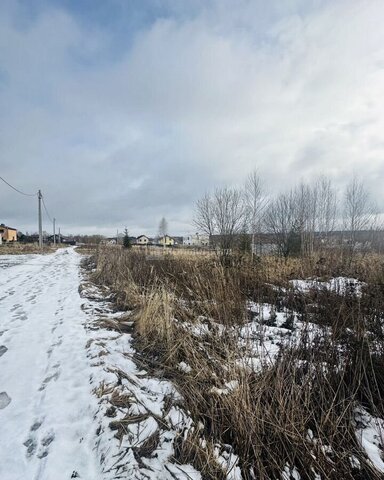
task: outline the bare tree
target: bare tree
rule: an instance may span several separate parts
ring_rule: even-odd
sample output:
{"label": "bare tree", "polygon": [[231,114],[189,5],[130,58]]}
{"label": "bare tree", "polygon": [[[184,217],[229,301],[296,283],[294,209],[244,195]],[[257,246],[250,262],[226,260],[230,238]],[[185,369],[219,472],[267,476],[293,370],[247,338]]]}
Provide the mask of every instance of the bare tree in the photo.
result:
{"label": "bare tree", "polygon": [[351,260],[356,249],[358,241],[358,232],[365,230],[374,230],[377,217],[375,209],[369,197],[369,193],[366,189],[363,182],[358,180],[356,176],[354,176],[347,186],[344,199],[344,228],[348,236],[349,251]]}
{"label": "bare tree", "polygon": [[302,182],[292,190],[289,195],[290,199],[290,208],[295,227],[295,232],[300,232],[300,250],[302,255],[308,256],[312,255],[317,245],[317,239],[320,238],[320,244],[324,237],[328,237],[329,233],[335,229],[337,205],[336,200],[336,193],[330,181],[324,177],[321,177],[312,184]]}
{"label": "bare tree", "polygon": [[228,250],[232,248],[235,240],[234,236],[243,232],[245,227],[246,215],[246,210],[242,193],[239,189],[225,187],[216,189],[213,196],[213,202],[214,219],[218,235],[220,236],[220,242],[223,249]]}
{"label": "bare tree", "polygon": [[337,195],[336,190],[332,184],[331,180],[324,176],[322,176],[317,179],[315,187],[317,191],[318,200],[317,219],[317,231],[319,232],[320,242],[328,244],[329,240],[329,235],[335,230],[338,207]]}
{"label": "bare tree", "polygon": [[281,194],[271,202],[266,210],[264,218],[264,224],[267,232],[270,233],[279,253],[286,258],[291,255],[300,253],[301,249],[302,215],[303,215],[297,200],[297,193],[292,189],[289,193]]}
{"label": "bare tree", "polygon": [[236,236],[244,231],[246,222],[246,209],[243,192],[234,188],[224,187],[215,189],[212,195],[206,193],[203,198],[196,202],[194,222],[198,229],[209,235],[212,241],[212,236],[216,236],[214,243],[219,247],[220,253],[223,259],[226,261],[236,242]]}
{"label": "bare tree", "polygon": [[300,250],[302,255],[311,255],[314,249],[315,228],[317,215],[317,193],[316,189],[309,185],[302,182],[292,190],[292,209],[294,216],[295,228],[300,235]]}
{"label": "bare tree", "polygon": [[267,210],[265,218],[265,225],[268,232],[272,234],[281,254],[286,257],[293,254],[311,255],[314,249],[314,244],[316,224],[318,199],[316,189],[309,185],[302,182],[287,193],[281,194],[272,202]]}
{"label": "bare tree", "polygon": [[[313,183],[301,183],[292,190],[292,209],[295,213],[295,225],[300,231],[300,246],[302,255],[311,256],[318,244],[328,240],[329,234],[334,230],[336,222],[337,202],[336,192],[332,185],[330,180],[325,177],[320,177]],[[319,238],[320,242],[316,242]]]}
{"label": "bare tree", "polygon": [[262,217],[267,204],[267,200],[262,186],[262,182],[257,170],[255,170],[249,174],[244,185],[244,196],[247,220],[247,225],[252,237],[251,244],[251,252],[253,257],[255,246],[255,240],[256,234],[261,232]]}
{"label": "bare tree", "polygon": [[206,234],[210,237],[214,234],[215,230],[214,208],[214,204],[212,196],[207,192],[203,197],[196,202],[195,208],[195,212],[194,223],[198,230]]}
{"label": "bare tree", "polygon": [[162,217],[161,221],[160,221],[158,230],[160,238],[161,237],[165,237],[168,233],[168,223],[165,218],[166,217]]}

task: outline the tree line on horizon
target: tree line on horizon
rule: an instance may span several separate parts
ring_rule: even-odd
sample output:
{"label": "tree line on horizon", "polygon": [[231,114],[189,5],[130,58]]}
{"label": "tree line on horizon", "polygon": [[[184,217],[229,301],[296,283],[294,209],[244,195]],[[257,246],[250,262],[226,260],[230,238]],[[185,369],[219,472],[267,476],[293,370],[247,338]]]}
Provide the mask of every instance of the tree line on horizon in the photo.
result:
{"label": "tree line on horizon", "polygon": [[248,238],[248,247],[253,253],[258,239],[267,234],[275,246],[278,254],[284,257],[295,255],[310,255],[322,245],[329,247],[330,238],[337,231],[342,232],[342,243],[352,256],[359,243],[359,232],[368,230],[374,232],[383,229],[376,208],[364,183],[355,176],[351,178],[341,196],[329,176],[320,176],[309,182],[301,182],[290,189],[273,196],[267,196],[261,177],[255,169],[247,177],[242,187],[219,187],[210,192],[206,192],[195,204],[194,224],[198,229],[216,240],[216,244],[224,256],[239,246],[239,237]]}

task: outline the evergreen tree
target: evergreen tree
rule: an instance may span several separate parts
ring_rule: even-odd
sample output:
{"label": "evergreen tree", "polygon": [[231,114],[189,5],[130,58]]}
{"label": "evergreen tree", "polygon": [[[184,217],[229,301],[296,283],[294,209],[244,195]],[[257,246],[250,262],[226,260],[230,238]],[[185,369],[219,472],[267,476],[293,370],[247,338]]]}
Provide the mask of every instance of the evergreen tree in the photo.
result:
{"label": "evergreen tree", "polygon": [[123,247],[128,249],[131,248],[131,243],[128,232],[127,228],[125,228],[123,242]]}

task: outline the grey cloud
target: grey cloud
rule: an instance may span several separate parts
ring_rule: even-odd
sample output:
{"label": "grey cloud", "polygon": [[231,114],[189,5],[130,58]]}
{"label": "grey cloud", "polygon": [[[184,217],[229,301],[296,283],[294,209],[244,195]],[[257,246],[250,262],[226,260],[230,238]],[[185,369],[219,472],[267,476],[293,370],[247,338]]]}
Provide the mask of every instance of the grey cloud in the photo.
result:
{"label": "grey cloud", "polygon": [[[128,226],[135,233],[155,233],[159,219],[164,215],[170,219],[175,233],[183,233],[191,219],[193,202],[207,189],[226,183],[240,184],[250,169],[257,167],[265,177],[267,189],[273,193],[292,184],[298,179],[328,171],[341,187],[351,169],[365,169],[369,159],[367,180],[383,209],[384,196],[378,186],[381,180],[384,149],[378,140],[384,127],[383,109],[377,99],[384,95],[384,73],[378,66],[384,59],[384,33],[377,20],[384,12],[380,1],[363,10],[363,2],[316,2],[310,9],[307,2],[281,2],[280,7],[264,8],[265,2],[204,2],[184,15],[169,1],[169,16],[152,21],[121,44],[117,55],[108,56],[114,32],[82,25],[70,12],[57,8],[48,8],[21,28],[13,22],[18,9],[7,7],[0,19],[0,109],[0,173],[28,191],[43,188],[51,212],[65,228],[82,231],[114,232],[117,227]],[[4,219],[27,230],[34,226],[35,205],[0,186],[0,198]]]}

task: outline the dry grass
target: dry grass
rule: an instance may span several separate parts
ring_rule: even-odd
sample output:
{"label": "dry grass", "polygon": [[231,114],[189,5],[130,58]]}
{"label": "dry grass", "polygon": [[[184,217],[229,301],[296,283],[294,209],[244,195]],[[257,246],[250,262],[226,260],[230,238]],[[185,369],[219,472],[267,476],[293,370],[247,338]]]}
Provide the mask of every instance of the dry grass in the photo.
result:
{"label": "dry grass", "polygon": [[[382,286],[383,272],[383,257],[372,255],[355,258],[353,264],[333,257],[323,261],[313,258],[283,260],[272,257],[264,257],[253,262],[245,257],[225,269],[213,255],[204,256],[169,253],[155,258],[142,252],[105,248],[98,251],[94,279],[102,285],[108,285],[116,294],[116,301],[120,308],[134,309],[134,327],[143,362],[175,381],[183,397],[185,406],[200,429],[193,429],[176,444],[175,461],[182,463],[191,462],[209,480],[225,478],[223,467],[217,462],[217,445],[230,445],[239,460],[239,465],[244,479],[279,479],[285,467],[295,468],[303,480],[316,478],[329,479],[379,479],[384,478],[368,461],[356,438],[355,411],[360,404],[373,415],[384,418],[384,373],[383,324],[384,302]],[[246,299],[271,303],[276,310],[283,308],[290,313],[298,312],[305,324],[299,341],[282,347],[275,362],[262,364],[258,371],[242,367],[249,353],[238,341],[238,330],[247,320]],[[369,283],[361,298],[348,294],[340,295],[330,292],[321,292],[304,295],[292,290],[283,293],[269,284],[288,286],[288,279],[311,277],[329,278],[335,275],[355,276]],[[309,320],[325,327],[310,338],[307,328]],[[180,371],[180,361],[188,365],[189,371]],[[119,432],[130,419],[124,419],[124,425],[116,426]],[[229,381],[233,387],[225,391]]]}
{"label": "dry grass", "polygon": [[59,246],[54,247],[53,245],[51,246],[44,245],[42,249],[36,244],[7,243],[4,244],[0,245],[0,255],[11,255],[34,254],[48,254],[53,252],[60,248]]}
{"label": "dry grass", "polygon": [[98,249],[98,246],[96,245],[85,244],[83,245],[77,245],[76,247],[76,251],[81,254],[86,255],[91,255],[96,253]]}

